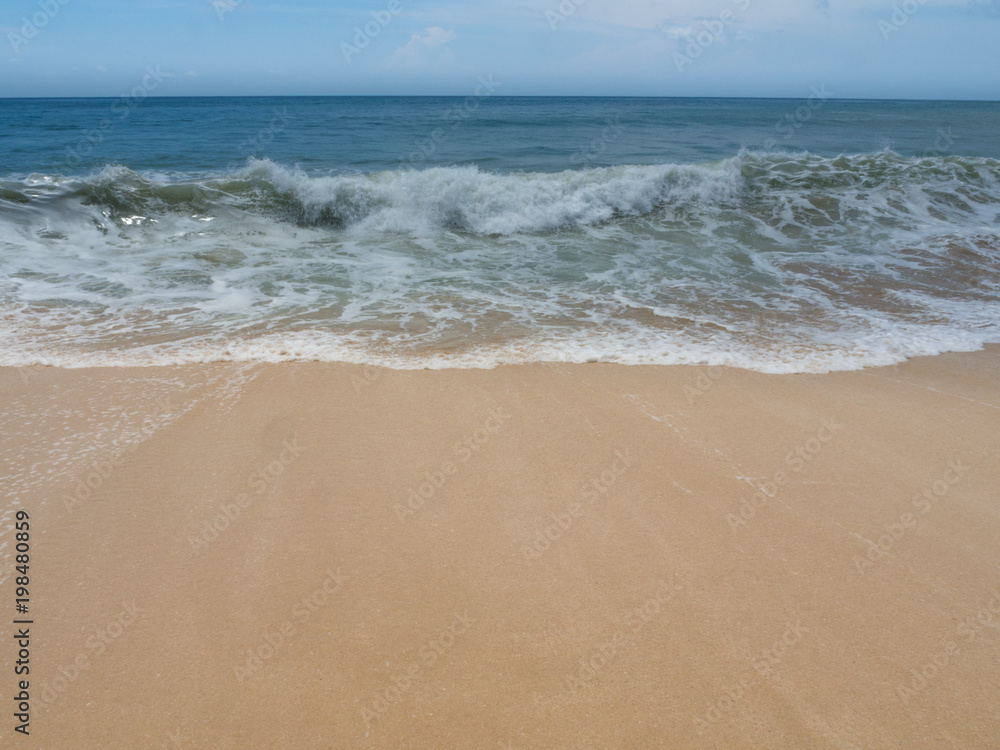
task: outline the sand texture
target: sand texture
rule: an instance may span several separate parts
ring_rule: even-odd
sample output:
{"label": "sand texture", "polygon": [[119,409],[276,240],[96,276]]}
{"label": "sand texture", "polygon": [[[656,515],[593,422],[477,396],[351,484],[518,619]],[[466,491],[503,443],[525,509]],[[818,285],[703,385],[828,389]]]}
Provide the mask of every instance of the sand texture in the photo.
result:
{"label": "sand texture", "polygon": [[0,730],[2,747],[82,748],[996,748],[1000,736],[1000,349],[920,359],[896,367],[845,373],[777,376],[728,369],[537,364],[484,371],[394,371],[332,364],[214,365],[135,369],[0,369],[0,474],[5,478],[0,535],[0,608],[14,619],[14,514],[25,509],[31,522],[31,740],[16,734],[10,709],[16,648],[10,637],[0,650],[7,709]]}

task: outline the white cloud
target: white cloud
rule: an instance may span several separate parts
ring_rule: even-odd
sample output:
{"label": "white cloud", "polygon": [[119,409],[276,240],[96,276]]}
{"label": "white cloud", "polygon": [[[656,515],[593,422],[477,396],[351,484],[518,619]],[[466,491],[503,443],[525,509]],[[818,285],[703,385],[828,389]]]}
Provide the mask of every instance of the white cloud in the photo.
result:
{"label": "white cloud", "polygon": [[[765,3],[758,0],[673,0],[669,3],[655,0],[537,0],[541,9],[534,11],[544,24],[545,11],[563,12],[560,8],[575,8],[558,30],[575,29],[610,34],[612,29],[658,31],[672,35],[667,28],[680,30],[690,26],[696,33],[703,27],[702,22],[717,21],[724,13],[730,20],[726,26],[743,28],[748,31],[801,30],[827,27],[832,16],[840,17],[841,21],[868,24],[872,16],[892,12],[894,0],[813,0],[807,3],[800,0],[769,0]],[[919,0],[919,8],[959,9],[974,8],[981,12],[996,12],[1000,0]]]}
{"label": "white cloud", "polygon": [[408,43],[403,47],[399,48],[398,52],[414,51],[420,49],[432,49],[448,43],[454,38],[454,30],[445,30],[439,27],[431,27],[426,30],[426,34],[422,37],[419,33],[413,35]]}
{"label": "white cloud", "polygon": [[689,26],[669,26],[662,29],[671,39],[681,39],[689,37],[693,32],[693,28]]}
{"label": "white cloud", "polygon": [[389,59],[389,66],[411,68],[426,68],[437,69],[451,65],[455,60],[455,55],[446,47],[455,37],[454,31],[435,26],[427,28],[423,34],[418,33],[413,35],[407,43],[393,52]]}

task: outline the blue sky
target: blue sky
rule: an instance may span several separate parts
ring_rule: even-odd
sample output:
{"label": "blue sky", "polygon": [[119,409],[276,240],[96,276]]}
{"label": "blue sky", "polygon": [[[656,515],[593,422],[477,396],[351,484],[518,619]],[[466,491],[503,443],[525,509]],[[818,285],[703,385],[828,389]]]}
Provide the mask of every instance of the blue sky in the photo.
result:
{"label": "blue sky", "polygon": [[501,95],[801,96],[822,85],[837,98],[1000,99],[1000,0],[711,0],[700,2],[665,0],[491,0],[480,4],[455,0],[347,0],[340,2],[256,0],[3,0],[0,18],[0,96],[121,96],[144,82],[154,95],[471,94],[480,76],[492,76]]}

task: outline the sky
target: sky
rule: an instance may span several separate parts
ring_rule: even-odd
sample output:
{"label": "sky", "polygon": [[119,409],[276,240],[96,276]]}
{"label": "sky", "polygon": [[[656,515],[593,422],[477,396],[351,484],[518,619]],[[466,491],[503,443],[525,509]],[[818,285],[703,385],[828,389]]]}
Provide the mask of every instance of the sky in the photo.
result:
{"label": "sky", "polygon": [[488,0],[482,3],[454,0],[291,0],[3,0],[0,16],[0,97],[124,96],[138,87],[153,96],[344,95],[470,95],[488,79],[498,95],[570,95],[802,97],[821,87],[834,98],[965,99],[1000,100],[1000,0]]}

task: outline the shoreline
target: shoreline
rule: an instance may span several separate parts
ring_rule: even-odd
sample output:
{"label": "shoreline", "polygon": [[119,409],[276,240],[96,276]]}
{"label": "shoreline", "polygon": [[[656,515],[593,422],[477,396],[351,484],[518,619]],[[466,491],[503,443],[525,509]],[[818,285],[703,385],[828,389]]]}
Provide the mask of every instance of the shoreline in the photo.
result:
{"label": "shoreline", "polygon": [[[1000,345],[982,351],[916,358],[890,367],[828,373],[780,375],[692,366],[573,364],[506,365],[490,370],[397,370],[333,363],[227,363],[117,368],[0,368],[0,473],[7,478],[0,537],[0,595],[13,599],[10,520],[18,507],[30,512],[33,539],[31,729],[46,747],[728,747],[984,747],[1000,743],[996,670],[1000,652]],[[13,675],[12,647],[0,650],[4,675]]]}

